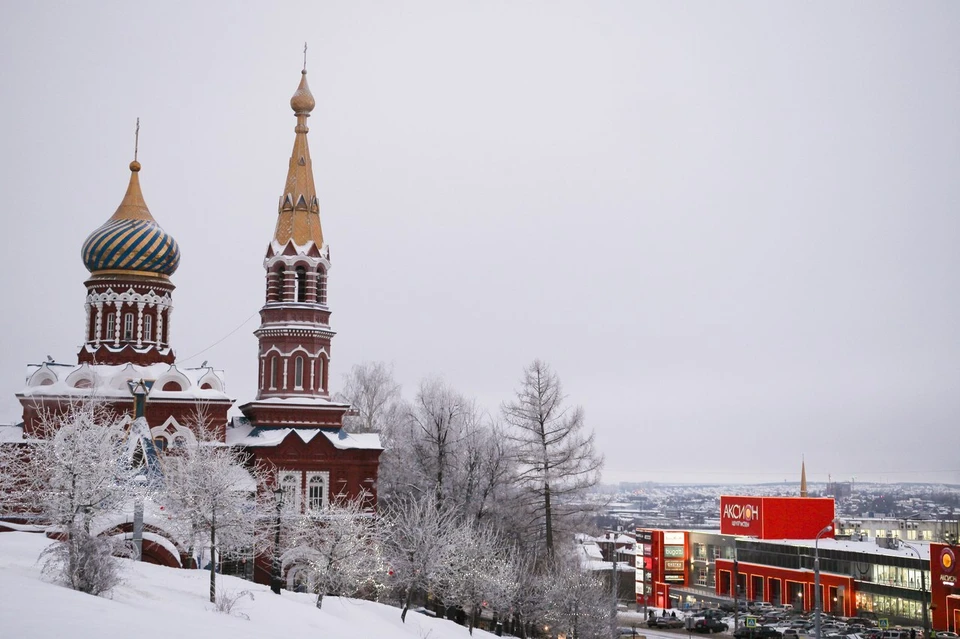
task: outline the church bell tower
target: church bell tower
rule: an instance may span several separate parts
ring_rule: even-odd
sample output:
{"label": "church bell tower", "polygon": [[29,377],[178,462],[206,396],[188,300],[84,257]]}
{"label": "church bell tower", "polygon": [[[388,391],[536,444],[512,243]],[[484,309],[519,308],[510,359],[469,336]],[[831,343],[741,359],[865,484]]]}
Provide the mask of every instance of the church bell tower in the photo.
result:
{"label": "church bell tower", "polygon": [[[260,312],[261,323],[255,334],[258,339],[258,393],[255,401],[241,408],[252,422],[262,426],[289,426],[339,428],[347,406],[329,402],[328,380],[332,338],[335,334],[331,327],[327,291],[327,277],[331,265],[329,246],[324,242],[308,140],[307,120],[315,106],[304,67],[299,86],[289,102],[296,118],[295,138],[283,192],[279,199],[276,227],[263,263],[266,272],[265,303]],[[314,407],[313,411],[296,410]]]}

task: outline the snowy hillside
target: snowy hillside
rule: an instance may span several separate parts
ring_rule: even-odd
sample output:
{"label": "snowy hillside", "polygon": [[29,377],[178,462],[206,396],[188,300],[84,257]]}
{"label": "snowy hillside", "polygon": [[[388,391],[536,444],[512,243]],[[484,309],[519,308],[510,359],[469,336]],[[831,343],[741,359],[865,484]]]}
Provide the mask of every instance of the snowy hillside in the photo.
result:
{"label": "snowy hillside", "polygon": [[[115,590],[110,598],[94,597],[42,581],[37,557],[50,541],[38,534],[4,533],[0,535],[0,628],[4,637],[70,637],[74,639],[108,639],[135,636],[139,639],[189,639],[193,637],[208,639],[262,639],[267,636],[288,637],[321,637],[325,639],[394,638],[466,639],[470,635],[465,627],[412,612],[408,614],[406,624],[400,623],[400,609],[377,603],[332,597],[325,597],[322,610],[316,610],[311,595],[286,592],[277,597],[266,587],[232,577],[218,577],[218,585],[231,592],[251,591],[255,599],[243,598],[235,605],[233,617],[216,612],[208,601],[208,573],[202,571],[178,570],[124,560],[124,584]],[[495,636],[475,629],[474,637],[485,639]]]}

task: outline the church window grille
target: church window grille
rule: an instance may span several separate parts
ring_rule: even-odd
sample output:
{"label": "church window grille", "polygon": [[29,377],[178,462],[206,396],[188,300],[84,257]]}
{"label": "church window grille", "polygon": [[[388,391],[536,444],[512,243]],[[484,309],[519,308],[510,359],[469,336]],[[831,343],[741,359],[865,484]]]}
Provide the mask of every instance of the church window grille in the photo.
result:
{"label": "church window grille", "polygon": [[158,436],[153,439],[154,446],[157,451],[162,452],[167,448],[167,439],[162,436]]}
{"label": "church window grille", "polygon": [[307,496],[308,500],[307,505],[308,509],[314,511],[318,511],[326,507],[328,500],[327,494],[329,475],[327,472],[316,472],[312,473],[308,473],[307,484]]}
{"label": "church window grille", "polygon": [[296,389],[303,389],[303,371],[304,361],[302,357],[298,356],[295,360],[294,383]]}
{"label": "church window grille", "polygon": [[124,326],[123,339],[128,341],[133,339],[134,317],[134,313],[126,313],[124,316]]}
{"label": "church window grille", "polygon": [[298,266],[296,269],[296,302],[306,302],[306,271],[304,267]]}
{"label": "church window grille", "polygon": [[327,305],[326,275],[324,269],[320,268],[317,272],[316,289],[316,299],[318,304]]}
{"label": "church window grille", "polygon": [[153,337],[153,331],[152,316],[146,314],[143,319],[143,341],[148,342],[152,341]]}
{"label": "church window grille", "polygon": [[284,503],[296,512],[301,511],[301,473],[297,471],[280,471],[279,478],[280,486],[284,493]]}
{"label": "church window grille", "polygon": [[114,340],[116,327],[115,324],[115,316],[112,312],[107,315],[106,340]]}

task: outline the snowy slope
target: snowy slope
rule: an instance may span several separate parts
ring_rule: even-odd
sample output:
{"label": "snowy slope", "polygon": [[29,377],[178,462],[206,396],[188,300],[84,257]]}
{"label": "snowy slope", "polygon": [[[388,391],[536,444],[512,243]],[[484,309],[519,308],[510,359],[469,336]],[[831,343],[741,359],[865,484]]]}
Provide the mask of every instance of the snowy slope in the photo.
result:
{"label": "snowy slope", "polygon": [[[33,638],[66,637],[73,639],[155,639],[189,639],[196,636],[205,639],[262,639],[266,637],[321,637],[325,639],[394,638],[467,639],[470,635],[465,627],[412,612],[407,615],[407,624],[400,623],[400,609],[377,603],[332,597],[325,598],[322,610],[316,610],[312,596],[284,591],[281,596],[274,595],[269,588],[236,578],[218,576],[218,587],[237,592],[248,589],[255,597],[240,600],[234,610],[250,619],[218,613],[208,601],[208,572],[172,569],[124,560],[124,584],[114,591],[111,598],[95,597],[43,582],[36,559],[49,542],[42,534],[0,533],[0,636]],[[473,637],[488,639],[495,635],[477,630]]]}

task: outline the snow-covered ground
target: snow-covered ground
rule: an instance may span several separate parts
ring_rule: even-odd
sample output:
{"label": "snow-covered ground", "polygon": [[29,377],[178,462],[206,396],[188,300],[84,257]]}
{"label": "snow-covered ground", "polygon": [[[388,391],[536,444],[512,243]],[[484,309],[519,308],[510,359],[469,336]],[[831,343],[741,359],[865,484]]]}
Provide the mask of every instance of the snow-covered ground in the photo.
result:
{"label": "snow-covered ground", "polygon": [[[104,639],[136,637],[140,639],[189,639],[195,637],[206,639],[262,639],[266,637],[322,637],[326,639],[383,638],[438,639],[468,639],[468,629],[446,620],[435,619],[413,612],[408,613],[406,623],[401,623],[398,608],[372,602],[330,597],[325,598],[322,610],[316,610],[313,596],[283,591],[281,596],[275,595],[266,587],[232,577],[218,576],[218,586],[228,591],[251,591],[253,599],[243,598],[236,604],[233,616],[217,612],[208,601],[209,574],[204,571],[172,569],[124,560],[124,582],[108,599],[79,593],[41,580],[37,558],[50,541],[40,534],[15,532],[0,534],[0,636],[29,638],[68,637],[72,639]],[[475,630],[473,636],[482,639],[493,637],[491,633]]]}

